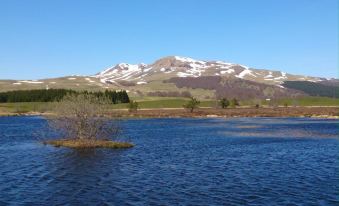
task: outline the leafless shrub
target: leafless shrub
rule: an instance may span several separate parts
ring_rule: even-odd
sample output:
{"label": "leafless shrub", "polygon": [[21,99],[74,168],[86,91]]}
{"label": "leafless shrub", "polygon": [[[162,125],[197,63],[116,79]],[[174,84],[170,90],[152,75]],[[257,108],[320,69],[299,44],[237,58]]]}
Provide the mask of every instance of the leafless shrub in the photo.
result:
{"label": "leafless shrub", "polygon": [[62,138],[71,138],[84,140],[109,139],[107,138],[117,137],[120,131],[117,120],[113,120],[106,115],[110,105],[111,101],[105,96],[99,97],[89,94],[68,94],[56,105],[52,115],[48,116],[47,119],[50,127],[55,130],[62,135]]}

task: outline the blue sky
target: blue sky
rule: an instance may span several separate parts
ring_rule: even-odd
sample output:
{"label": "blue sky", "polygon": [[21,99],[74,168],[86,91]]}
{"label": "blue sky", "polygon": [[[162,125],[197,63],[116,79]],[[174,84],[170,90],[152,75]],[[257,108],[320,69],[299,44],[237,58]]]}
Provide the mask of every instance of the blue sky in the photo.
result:
{"label": "blue sky", "polygon": [[220,60],[247,65],[251,67],[282,70],[291,73],[327,77],[338,77],[338,0],[166,0],[102,0],[98,1],[74,0],[0,0],[0,79],[35,79],[77,74],[94,74],[109,66],[122,62],[135,63],[151,63],[160,57],[172,55],[186,56],[204,60]]}

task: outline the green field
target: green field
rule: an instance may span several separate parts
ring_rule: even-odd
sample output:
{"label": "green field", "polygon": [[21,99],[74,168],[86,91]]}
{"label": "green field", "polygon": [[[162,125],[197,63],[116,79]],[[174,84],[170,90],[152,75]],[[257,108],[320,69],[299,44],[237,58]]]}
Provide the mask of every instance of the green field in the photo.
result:
{"label": "green field", "polygon": [[[152,108],[182,108],[183,106],[190,99],[180,98],[175,98],[167,99],[169,98],[161,99],[158,98],[158,99],[142,101],[138,101],[139,107],[139,108],[143,109]],[[215,101],[201,101],[201,104],[198,106],[205,107],[213,107],[214,104],[215,106]],[[113,105],[113,108],[116,109],[124,109],[128,107],[128,104],[116,104],[118,105]]]}
{"label": "green field", "polygon": [[[288,107],[289,106],[339,106],[339,99],[330,98],[324,97],[305,97],[301,98],[291,99],[286,99],[272,100],[271,103],[267,101],[263,100],[254,100],[240,101],[240,106],[253,106],[258,102],[262,105],[269,106],[267,105],[273,104],[281,106],[285,106],[286,103]],[[190,99],[184,98],[162,98],[158,97],[156,98],[152,98],[136,100],[139,104],[139,108],[143,109],[154,108],[180,108]],[[200,107],[214,107],[218,104],[213,100],[208,101],[201,101]],[[118,104],[113,106],[114,109],[124,109],[128,107],[128,104]]]}
{"label": "green field", "polygon": [[55,103],[49,102],[21,102],[19,103],[0,103],[0,113],[2,112],[6,113],[7,112],[14,113],[18,113],[37,112],[46,112],[52,110],[53,106],[54,108]]}
{"label": "green field", "polygon": [[286,102],[288,106],[325,106],[339,106],[339,99],[337,98],[319,97],[302,97],[304,98],[290,99],[282,99],[278,100],[279,104],[280,105],[284,105]]}
{"label": "green field", "polygon": [[[256,100],[240,101],[240,106],[253,106],[257,103],[260,102],[261,105],[268,105],[274,102],[275,105],[283,106],[287,103],[287,106],[339,106],[339,99],[330,98],[324,97],[302,97],[304,98],[290,99],[281,99],[272,101],[271,103],[267,101],[263,100]],[[39,112],[46,112],[51,111],[56,103],[36,102],[25,102],[23,103],[0,103],[0,113],[16,113]],[[139,109],[148,109],[153,108],[157,109],[164,108],[182,108],[183,106],[189,99],[185,98],[175,98],[147,97],[147,98],[135,100],[139,103]],[[201,101],[200,107],[215,107],[217,103],[213,100],[208,101]],[[112,109],[127,109],[128,104],[116,104],[112,105]]]}

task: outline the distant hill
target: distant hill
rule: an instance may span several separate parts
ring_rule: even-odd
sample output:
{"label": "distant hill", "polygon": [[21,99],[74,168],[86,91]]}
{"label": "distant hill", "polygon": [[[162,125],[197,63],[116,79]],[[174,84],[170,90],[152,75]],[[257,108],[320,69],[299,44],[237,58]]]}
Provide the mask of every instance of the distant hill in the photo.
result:
{"label": "distant hill", "polygon": [[[333,96],[332,92],[332,88],[338,80],[328,80],[324,78],[306,76],[289,74],[285,72],[265,69],[257,69],[239,64],[217,61],[196,60],[188,57],[168,56],[155,61],[154,63],[148,64],[141,63],[137,64],[121,63],[106,69],[92,76],[70,76],[57,78],[34,80],[0,80],[0,91],[24,90],[35,89],[61,89],[84,90],[94,91],[107,89],[112,90],[126,90],[131,97],[157,96],[176,96],[185,97],[190,94],[200,99],[206,99],[224,96],[230,96],[243,99],[250,98],[270,98],[291,97],[309,95],[316,95]],[[311,91],[315,89],[311,85],[317,85],[317,92]],[[323,87],[319,86],[320,83]]]}

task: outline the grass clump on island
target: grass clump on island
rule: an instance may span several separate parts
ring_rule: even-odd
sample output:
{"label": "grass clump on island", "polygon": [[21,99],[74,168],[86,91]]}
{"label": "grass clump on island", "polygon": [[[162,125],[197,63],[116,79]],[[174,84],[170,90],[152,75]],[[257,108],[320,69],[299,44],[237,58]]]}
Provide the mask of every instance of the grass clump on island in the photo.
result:
{"label": "grass clump on island", "polygon": [[59,139],[45,141],[44,144],[49,144],[58,147],[62,146],[72,148],[129,148],[133,146],[132,143],[115,141],[121,132],[121,128],[119,127],[118,120],[107,116],[111,102],[106,96],[99,96],[91,94],[82,94],[67,94],[61,101],[57,103],[55,109],[54,107],[53,115],[47,116],[49,126],[58,134],[63,138]]}
{"label": "grass clump on island", "polygon": [[70,139],[62,139],[58,140],[53,140],[45,141],[44,144],[48,144],[52,145],[56,147],[60,147],[77,148],[81,149],[82,148],[110,148],[114,149],[125,148],[130,148],[134,146],[133,144],[126,142],[119,142],[108,140],[88,140]]}

